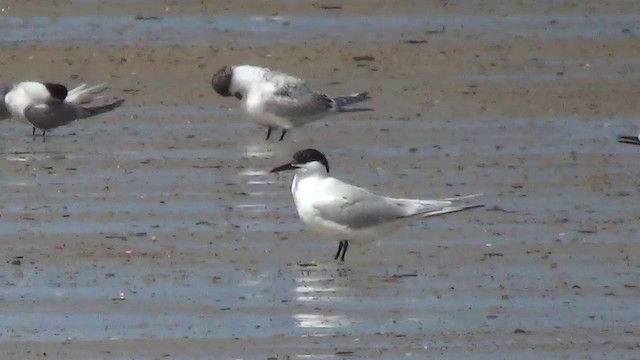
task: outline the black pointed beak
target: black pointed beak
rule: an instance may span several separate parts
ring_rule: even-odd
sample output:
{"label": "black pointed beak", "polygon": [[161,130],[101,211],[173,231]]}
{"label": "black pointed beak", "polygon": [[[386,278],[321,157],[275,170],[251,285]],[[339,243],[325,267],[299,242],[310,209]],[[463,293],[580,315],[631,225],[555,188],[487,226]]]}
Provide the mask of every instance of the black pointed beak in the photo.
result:
{"label": "black pointed beak", "polygon": [[277,173],[283,171],[293,170],[297,168],[297,167],[290,163],[288,163],[283,165],[282,165],[272,169],[270,172],[271,173]]}
{"label": "black pointed beak", "polygon": [[618,142],[621,143],[636,145],[639,145],[640,147],[640,139],[636,136],[618,136]]}
{"label": "black pointed beak", "polygon": [[240,92],[236,92],[233,94],[237,99],[242,100],[243,97],[241,93]]}

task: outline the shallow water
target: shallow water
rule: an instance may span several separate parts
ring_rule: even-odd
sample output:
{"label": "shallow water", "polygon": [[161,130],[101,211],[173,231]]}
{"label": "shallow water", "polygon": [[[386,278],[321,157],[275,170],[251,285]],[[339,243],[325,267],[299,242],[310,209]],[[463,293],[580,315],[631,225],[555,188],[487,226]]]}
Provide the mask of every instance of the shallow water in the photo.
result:
{"label": "shallow water", "polygon": [[[340,358],[344,354],[390,358],[437,355],[454,359],[471,350],[468,337],[486,358],[518,343],[512,336],[495,337],[522,328],[529,343],[547,351],[562,343],[570,356],[579,357],[581,347],[633,342],[637,320],[637,273],[628,262],[638,254],[633,241],[638,211],[631,200],[598,189],[598,179],[606,173],[614,184],[638,155],[636,148],[611,142],[616,133],[606,121],[586,122],[575,119],[495,119],[491,121],[353,120],[317,122],[294,132],[288,142],[264,142],[262,129],[246,122],[238,112],[221,112],[214,118],[195,109],[153,109],[153,121],[164,125],[152,127],[146,108],[128,107],[110,115],[123,120],[89,120],[53,131],[46,141],[31,138],[28,126],[8,121],[0,123],[4,191],[0,232],[7,261],[21,255],[21,265],[6,265],[0,279],[5,285],[0,300],[4,305],[0,337],[3,342],[86,343],[128,339],[161,339],[282,341],[281,348],[294,359]],[[267,175],[266,170],[287,160],[292,152],[305,145],[326,150],[336,175],[388,194],[428,197],[484,192],[482,200],[490,209],[497,205],[510,213],[483,210],[415,223],[385,241],[351,247],[344,266],[331,261],[336,244],[317,240],[297,220],[288,189],[289,176]],[[563,341],[553,335],[554,330],[600,335]],[[168,354],[173,358],[197,358],[198,348]],[[333,341],[296,345],[294,340],[330,337]],[[459,139],[454,145],[441,139]],[[609,243],[618,251],[605,250]]]}
{"label": "shallow water", "polygon": [[[62,358],[210,358],[212,351],[221,357],[253,359],[426,358],[533,359],[563,357],[575,360],[603,353],[611,358],[635,358],[638,345],[638,220],[636,171],[639,147],[616,144],[615,135],[638,133],[634,118],[607,118],[591,121],[540,116],[536,118],[367,120],[329,119],[295,130],[284,142],[265,142],[265,132],[236,111],[217,106],[125,106],[115,112],[52,131],[45,141],[31,138],[31,128],[13,121],[0,121],[0,174],[4,188],[0,205],[0,242],[6,262],[0,275],[0,351],[28,358],[35,344]],[[322,34],[346,40],[401,30],[410,38],[446,23],[448,36],[485,40],[521,35],[560,38],[579,36],[633,36],[637,15],[500,17],[479,15],[439,17],[289,17],[281,19],[181,17],[142,21],[122,17],[0,18],[3,41],[123,44],[125,28],[129,37],[158,44],[200,43],[241,34],[245,39],[298,41]],[[297,218],[289,192],[290,175],[267,174],[304,146],[326,151],[336,176],[385,194],[431,198],[483,192],[484,209],[414,223],[386,239],[350,247],[345,265],[331,260],[338,244],[321,240],[305,230]],[[490,84],[496,81],[528,82],[556,76],[523,71],[497,76],[461,74],[459,80]],[[637,63],[622,59],[606,72],[590,71],[575,59],[582,70],[561,79],[570,83],[594,77],[620,77],[619,68]]]}
{"label": "shallow water", "polygon": [[640,32],[637,25],[640,21],[640,14],[575,15],[540,15],[536,16],[510,15],[503,16],[479,14],[475,15],[454,15],[410,16],[400,15],[378,16],[276,16],[272,17],[250,16],[167,16],[145,20],[137,20],[133,17],[112,16],[86,17],[78,16],[53,18],[43,17],[22,17],[8,16],[0,17],[1,45],[18,42],[29,43],[71,41],[77,44],[90,44],[117,45],[140,41],[157,45],[179,44],[183,45],[207,43],[218,44],[225,42],[231,44],[241,41],[243,45],[254,45],[272,42],[297,42],[321,39],[395,41],[412,40],[423,40],[434,34],[453,39],[492,41],[512,37],[534,37],[539,40],[564,39],[576,37],[607,38],[637,36]]}

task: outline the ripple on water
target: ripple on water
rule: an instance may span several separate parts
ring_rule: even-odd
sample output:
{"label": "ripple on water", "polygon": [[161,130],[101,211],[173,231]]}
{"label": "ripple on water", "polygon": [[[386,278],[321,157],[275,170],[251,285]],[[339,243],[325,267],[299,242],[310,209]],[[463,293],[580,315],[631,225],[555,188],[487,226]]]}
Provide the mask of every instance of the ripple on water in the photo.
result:
{"label": "ripple on water", "polygon": [[3,16],[0,25],[3,36],[0,43],[8,44],[18,42],[50,42],[73,41],[79,43],[118,44],[129,44],[133,41],[146,40],[158,45],[207,43],[214,39],[218,42],[222,40],[238,41],[238,35],[244,35],[243,43],[254,45],[277,41],[296,42],[320,38],[329,38],[347,41],[355,37],[359,40],[397,41],[399,30],[406,36],[424,36],[425,29],[447,29],[441,36],[451,36],[455,39],[473,38],[488,41],[509,37],[531,36],[540,39],[570,38],[579,36],[602,38],[633,36],[640,21],[640,15],[634,14],[557,15],[503,16],[481,15],[458,15],[406,16],[400,15],[378,16],[292,16],[262,17],[222,15],[216,16],[167,16],[150,20],[137,20],[132,17],[112,16],[84,17],[80,16],[52,18]]}
{"label": "ripple on water", "polygon": [[[152,118],[128,119],[129,134],[113,121],[86,125],[73,137],[62,129],[44,143],[32,140],[23,127],[0,123],[3,191],[0,233],[8,257],[23,256],[21,266],[11,265],[0,277],[3,284],[0,340],[47,341],[125,339],[266,339],[288,339],[297,346],[302,340],[317,338],[313,353],[291,358],[332,358],[340,347],[357,351],[365,347],[389,348],[419,338],[421,346],[440,349],[443,343],[462,352],[477,347],[512,347],[514,329],[526,329],[528,341],[557,347],[556,333],[587,329],[590,342],[627,341],[626,335],[616,335],[634,327],[637,314],[636,279],[624,252],[601,255],[599,250],[626,246],[634,240],[627,230],[635,228],[636,202],[590,190],[589,183],[572,184],[602,174],[624,176],[626,161],[637,158],[638,147],[616,146],[615,137],[619,131],[606,123],[631,123],[634,119],[607,119],[588,121],[555,118],[460,121],[412,119],[405,121],[340,121],[328,129],[320,122],[300,130],[303,139],[326,147],[338,176],[368,187],[381,184],[381,177],[389,176],[376,190],[396,195],[445,195],[460,191],[485,192],[482,202],[508,211],[483,211],[414,223],[370,248],[354,245],[347,265],[331,262],[336,242],[323,242],[305,230],[297,218],[288,188],[290,177],[271,177],[265,158],[289,159],[289,143],[265,143],[261,130],[244,137],[236,133],[256,126],[245,122],[209,123],[208,114],[187,108],[159,110]],[[614,228],[609,234],[604,231],[579,231],[582,223]],[[297,266],[296,260],[324,260],[317,266]],[[469,156],[468,169],[458,169],[459,157]],[[504,254],[466,263],[458,258],[482,259],[484,253]],[[371,141],[381,130],[385,141]],[[190,125],[178,113],[190,114]],[[161,117],[164,126],[153,125]]]}

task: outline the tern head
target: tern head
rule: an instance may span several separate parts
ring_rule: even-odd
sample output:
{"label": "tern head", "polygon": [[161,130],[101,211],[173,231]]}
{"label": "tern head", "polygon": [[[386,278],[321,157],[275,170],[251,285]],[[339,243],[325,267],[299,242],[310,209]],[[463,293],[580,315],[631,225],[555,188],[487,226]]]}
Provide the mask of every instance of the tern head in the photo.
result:
{"label": "tern head", "polygon": [[636,136],[618,136],[618,141],[619,143],[623,143],[635,145],[640,145],[640,135]]}
{"label": "tern head", "polygon": [[213,89],[220,95],[224,97],[229,97],[234,96],[241,100],[242,96],[240,92],[231,92],[233,77],[233,67],[229,66],[222,66],[213,76],[211,82]]}
{"label": "tern head", "polygon": [[60,84],[52,83],[45,83],[42,85],[44,85],[51,96],[52,97],[59,100],[64,101],[66,98],[68,94],[68,90],[67,90],[66,86]]}
{"label": "tern head", "polygon": [[304,149],[306,150],[301,150],[295,153],[291,162],[277,167],[271,170],[270,172],[275,173],[290,170],[296,170],[297,173],[312,174],[316,174],[318,173],[325,174],[329,172],[329,165],[327,159],[323,153],[315,149]]}

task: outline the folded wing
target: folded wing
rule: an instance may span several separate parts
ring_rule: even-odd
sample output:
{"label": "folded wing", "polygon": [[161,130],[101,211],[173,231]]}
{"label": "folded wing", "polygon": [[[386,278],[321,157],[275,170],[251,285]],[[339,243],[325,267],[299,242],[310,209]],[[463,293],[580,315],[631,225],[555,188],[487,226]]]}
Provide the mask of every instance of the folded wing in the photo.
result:
{"label": "folded wing", "polygon": [[477,194],[468,196],[435,200],[426,200],[391,198],[384,197],[352,185],[342,183],[338,186],[333,185],[332,191],[336,196],[328,198],[324,201],[319,202],[314,206],[319,215],[324,219],[352,229],[358,229],[381,225],[385,223],[412,217],[428,217],[461,211],[484,206],[460,204],[461,201],[481,195]]}
{"label": "folded wing", "polygon": [[46,130],[52,129],[69,123],[82,117],[83,113],[82,107],[66,103],[64,101],[52,100],[42,104],[28,106],[24,112],[26,119],[35,127],[39,129]]}
{"label": "folded wing", "polygon": [[367,190],[346,184],[341,184],[341,188],[335,187],[331,191],[337,195],[330,197],[323,201],[317,202],[314,206],[319,216],[328,221],[353,229],[360,229],[380,225],[384,223],[400,219],[409,216],[408,209],[385,198],[367,191]]}
{"label": "folded wing", "polygon": [[29,106],[25,110],[25,117],[33,126],[39,129],[47,130],[62,126],[76,120],[93,116],[110,111],[120,106],[124,101],[122,99],[102,106],[90,107],[83,107],[63,101],[51,100],[43,104]]}
{"label": "folded wing", "polygon": [[264,104],[264,109],[268,112],[280,117],[287,118],[300,118],[320,116],[332,110],[334,106],[333,100],[324,94],[309,91],[299,87],[294,88],[282,89],[271,95],[266,98]]}

